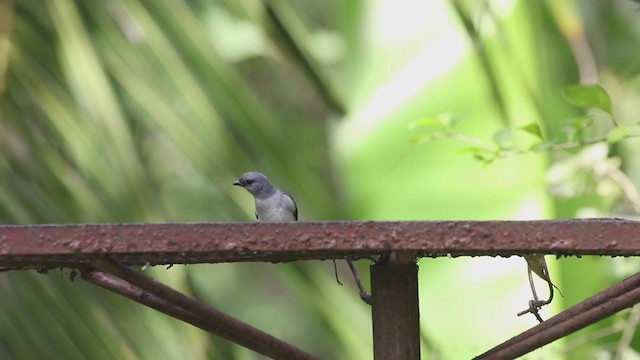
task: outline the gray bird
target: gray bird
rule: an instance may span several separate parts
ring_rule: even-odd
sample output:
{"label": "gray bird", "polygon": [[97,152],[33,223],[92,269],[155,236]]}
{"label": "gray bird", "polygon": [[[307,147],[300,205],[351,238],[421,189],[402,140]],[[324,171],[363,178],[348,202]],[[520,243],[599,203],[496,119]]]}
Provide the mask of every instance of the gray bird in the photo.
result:
{"label": "gray bird", "polygon": [[[258,172],[246,172],[232,185],[240,186],[244,188],[253,195],[255,202],[255,216],[260,221],[270,221],[274,222],[289,221],[298,221],[298,210],[295,200],[289,195],[283,192],[272,185],[266,176]],[[361,299],[367,304],[371,304],[371,295],[367,294],[362,285],[356,270],[351,259],[349,257],[347,260],[354,277],[359,290]],[[338,284],[342,285],[339,278],[335,259],[332,259],[336,280]]]}
{"label": "gray bird", "polygon": [[272,185],[266,176],[258,172],[246,172],[232,185],[240,186],[244,188],[253,195],[255,202],[255,216],[260,221],[271,221],[275,222],[284,221],[297,221],[298,217],[298,212],[295,200],[289,195],[281,191]]}

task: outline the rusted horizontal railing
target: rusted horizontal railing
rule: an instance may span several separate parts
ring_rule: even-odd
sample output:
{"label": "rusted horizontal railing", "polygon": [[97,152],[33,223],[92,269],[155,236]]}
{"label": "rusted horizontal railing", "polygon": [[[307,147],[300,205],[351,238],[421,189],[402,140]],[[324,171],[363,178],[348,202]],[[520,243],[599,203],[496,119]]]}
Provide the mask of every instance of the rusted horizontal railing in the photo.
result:
{"label": "rusted horizontal railing", "polygon": [[579,220],[518,221],[444,221],[376,222],[364,221],[268,223],[186,223],[0,226],[0,270],[77,266],[87,263],[103,254],[109,254],[111,259],[126,265],[208,263],[246,261],[265,261],[269,262],[337,258],[346,256],[361,257],[394,251],[409,251],[418,256],[507,256],[515,254],[540,253],[570,255],[611,255],[640,256],[640,222],[615,219],[583,219]]}
{"label": "rusted horizontal railing", "polygon": [[[316,357],[167,287],[122,265],[208,263],[246,261],[265,261],[272,262],[346,257],[352,259],[387,253],[372,268],[374,351],[376,358],[419,358],[419,335],[416,257],[457,256],[505,256],[535,253],[574,255],[640,256],[640,222],[616,219],[583,219],[577,220],[523,221],[504,221],[322,222],[262,223],[213,223],[60,225],[0,226],[0,270],[45,269],[60,267],[79,268],[85,279],[99,286],[142,303],[267,356],[288,359]],[[500,345],[478,358],[499,359],[516,357],[638,302],[637,275],[591,298],[531,330]]]}

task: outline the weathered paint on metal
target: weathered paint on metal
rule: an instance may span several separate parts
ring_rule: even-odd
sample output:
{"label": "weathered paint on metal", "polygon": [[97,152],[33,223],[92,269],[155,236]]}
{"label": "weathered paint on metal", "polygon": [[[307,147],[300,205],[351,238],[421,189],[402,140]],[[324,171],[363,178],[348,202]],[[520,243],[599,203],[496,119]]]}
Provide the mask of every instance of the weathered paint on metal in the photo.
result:
{"label": "weathered paint on metal", "polygon": [[111,261],[102,260],[92,263],[96,267],[104,271],[88,270],[82,270],[81,274],[84,279],[97,285],[181,320],[273,359],[318,359],[317,357],[226,314],[211,306],[191,298],[151,278]]}
{"label": "weathered paint on metal", "polygon": [[582,219],[577,220],[519,221],[425,221],[391,222],[356,221],[272,223],[183,223],[58,225],[0,226],[0,269],[12,269],[61,267],[87,263],[104,254],[125,265],[206,263],[248,261],[263,261],[270,262],[336,258],[351,256],[355,258],[394,251],[413,251],[418,256],[509,256],[514,254],[539,253],[570,255],[609,255],[640,256],[640,222],[614,219]]}
{"label": "weathered paint on metal", "polygon": [[375,360],[397,359],[416,360],[420,359],[420,330],[418,288],[418,267],[414,262],[409,263],[394,263],[371,265],[372,309],[374,356]]}

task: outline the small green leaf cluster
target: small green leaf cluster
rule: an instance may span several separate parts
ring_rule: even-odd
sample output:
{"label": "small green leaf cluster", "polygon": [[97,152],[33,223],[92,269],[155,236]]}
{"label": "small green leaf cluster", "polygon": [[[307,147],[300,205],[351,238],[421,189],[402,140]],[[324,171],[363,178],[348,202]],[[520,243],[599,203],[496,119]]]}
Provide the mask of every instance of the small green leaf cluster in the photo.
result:
{"label": "small green leaf cluster", "polygon": [[[490,141],[463,134],[457,130],[457,125],[462,121],[448,112],[432,117],[422,118],[411,124],[412,128],[420,128],[423,132],[412,139],[412,144],[421,144],[442,139],[447,139],[457,141],[466,145],[460,152],[469,154],[484,165],[488,165],[497,159],[512,155],[531,153],[541,153],[578,148],[588,145],[603,142],[610,144],[615,144],[627,138],[640,136],[640,121],[630,124],[621,125],[616,121],[610,96],[600,85],[570,85],[563,88],[563,94],[567,102],[585,110],[585,116],[571,118],[566,120],[561,128],[561,139],[547,139],[540,125],[532,122],[522,126],[504,128],[494,133]],[[611,126],[605,137],[587,138],[596,125],[600,126],[603,119],[611,121]]]}

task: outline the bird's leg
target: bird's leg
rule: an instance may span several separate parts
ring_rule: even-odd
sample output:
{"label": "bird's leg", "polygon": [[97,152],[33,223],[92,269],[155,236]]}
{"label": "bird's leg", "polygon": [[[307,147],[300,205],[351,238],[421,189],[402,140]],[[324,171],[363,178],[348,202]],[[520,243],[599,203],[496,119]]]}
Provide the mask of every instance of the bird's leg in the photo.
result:
{"label": "bird's leg", "polygon": [[366,303],[370,305],[371,305],[371,295],[366,292],[361,282],[358,274],[353,262],[352,258],[348,257],[347,256],[346,260],[354,277],[357,286],[359,291],[359,295],[362,300]]}
{"label": "bird's leg", "polygon": [[340,280],[339,278],[337,266],[336,261],[335,259],[332,259],[334,270],[336,280],[338,284],[342,286],[343,284]]}

